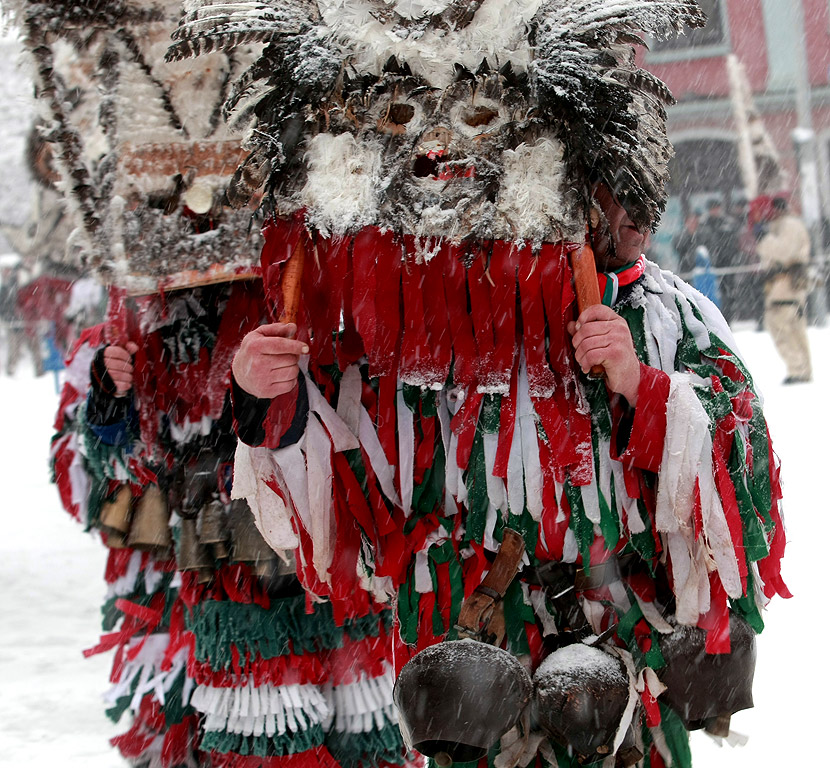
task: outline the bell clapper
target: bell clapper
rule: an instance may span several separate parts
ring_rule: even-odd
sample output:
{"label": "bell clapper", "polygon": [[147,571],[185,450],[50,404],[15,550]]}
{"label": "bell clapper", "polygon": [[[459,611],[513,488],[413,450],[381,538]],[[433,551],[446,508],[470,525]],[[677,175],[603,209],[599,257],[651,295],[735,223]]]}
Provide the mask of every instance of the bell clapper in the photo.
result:
{"label": "bell clapper", "polygon": [[453,758],[446,752],[442,751],[435,754],[433,758],[434,761],[439,768],[450,768],[453,764]]}

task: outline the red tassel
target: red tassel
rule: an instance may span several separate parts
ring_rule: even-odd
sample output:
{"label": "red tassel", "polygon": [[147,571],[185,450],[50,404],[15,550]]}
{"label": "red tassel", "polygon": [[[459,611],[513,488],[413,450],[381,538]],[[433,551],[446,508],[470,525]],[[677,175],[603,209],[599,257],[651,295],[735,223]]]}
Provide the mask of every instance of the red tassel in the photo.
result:
{"label": "red tassel", "polygon": [[461,246],[447,245],[445,253],[442,249],[444,271],[442,276],[454,358],[452,372],[454,384],[467,388],[472,388],[476,380],[477,352],[472,317],[468,311],[467,280],[466,270],[461,261],[464,250]]}
{"label": "red tassel", "polygon": [[706,631],[705,648],[707,654],[730,654],[731,648],[728,602],[728,597],[717,574],[709,574],[710,588],[710,610],[698,619],[698,626]]}
{"label": "red tassel", "polygon": [[494,476],[506,479],[515,426],[518,382],[518,367],[514,365],[511,376],[509,396],[502,396],[501,403],[498,442],[493,471]]}
{"label": "red tassel", "polygon": [[461,408],[452,419],[451,426],[453,432],[458,436],[457,459],[458,466],[463,470],[467,468],[472,450],[483,394],[479,392],[473,392],[468,395]]}
{"label": "red tassel", "polygon": [[477,378],[481,386],[493,391],[502,386],[506,392],[510,374],[503,382],[493,375],[495,354],[495,338],[493,326],[493,310],[489,277],[485,270],[485,254],[477,244],[475,252],[471,253],[472,261],[467,271],[467,285],[469,293],[472,319],[475,335],[475,341],[478,354],[477,365]]}
{"label": "red tassel", "polygon": [[375,292],[375,305],[376,327],[373,346],[370,356],[370,377],[397,377],[402,327],[401,310],[401,290],[403,255],[402,245],[390,231],[376,234],[374,241],[374,249],[376,256],[376,285],[383,287]]}
{"label": "red tassel", "polygon": [[493,367],[494,377],[501,383],[502,391],[506,391],[517,354],[516,321],[517,270],[521,254],[513,243],[505,241],[495,241],[493,245],[489,269],[494,284],[491,293],[493,313],[491,320],[494,329],[495,345]]}
{"label": "red tassel", "polygon": [[426,273],[423,264],[416,263],[416,239],[408,234],[404,239],[407,257],[405,267],[402,273],[404,322],[401,350],[400,377],[404,382],[418,386],[429,386],[433,381],[435,375],[426,325],[424,300]]}
{"label": "red tassel", "polygon": [[[353,281],[354,289],[352,301],[352,309],[356,329],[360,336],[366,350],[374,351],[377,326],[377,318],[375,306],[375,298],[378,291],[376,265],[379,254],[375,251],[375,245],[381,238],[378,228],[364,227],[355,235],[352,247]],[[385,286],[380,290],[387,290]]]}
{"label": "red tassel", "polygon": [[269,314],[274,321],[281,316],[283,305],[283,298],[281,290],[281,280],[282,268],[294,252],[301,237],[306,237],[304,217],[306,213],[301,209],[296,212],[290,220],[268,219],[263,228],[264,243],[261,255],[262,274]]}
{"label": "red tassel", "polygon": [[530,397],[548,398],[552,396],[555,386],[555,377],[547,362],[546,343],[546,323],[542,296],[541,275],[542,270],[541,257],[533,258],[529,255],[529,247],[520,264],[518,279],[521,301],[524,349],[528,376]]}

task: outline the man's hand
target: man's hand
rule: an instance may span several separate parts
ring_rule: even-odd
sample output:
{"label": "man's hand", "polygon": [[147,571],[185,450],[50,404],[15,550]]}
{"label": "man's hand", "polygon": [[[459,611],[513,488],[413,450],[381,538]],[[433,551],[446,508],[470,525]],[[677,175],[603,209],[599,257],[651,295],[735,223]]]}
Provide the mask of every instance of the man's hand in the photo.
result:
{"label": "man's hand", "polygon": [[249,333],[244,337],[232,363],[232,369],[235,380],[243,390],[257,398],[270,399],[292,391],[296,385],[299,372],[299,357],[309,351],[307,344],[293,338],[297,328],[294,324],[273,323],[259,328]]}
{"label": "man's hand", "polygon": [[133,385],[134,371],[132,361],[132,356],[139,348],[136,343],[129,341],[123,346],[111,345],[105,348],[103,355],[103,360],[106,371],[116,386],[115,397],[125,397]]}
{"label": "man's hand", "polygon": [[640,379],[640,364],[635,351],[631,333],[625,320],[608,307],[600,304],[589,307],[581,313],[577,321],[568,323],[568,329],[574,343],[576,359],[584,373],[588,373],[593,366],[600,365],[604,367],[606,375],[606,384],[609,390],[625,397],[631,407],[636,407],[638,390]]}

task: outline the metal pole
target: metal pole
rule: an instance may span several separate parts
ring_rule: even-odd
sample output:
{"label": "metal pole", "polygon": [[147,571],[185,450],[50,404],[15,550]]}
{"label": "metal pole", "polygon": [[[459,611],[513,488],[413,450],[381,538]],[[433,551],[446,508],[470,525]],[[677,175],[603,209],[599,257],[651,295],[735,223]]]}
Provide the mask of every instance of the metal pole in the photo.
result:
{"label": "metal pole", "polygon": [[792,2],[793,23],[798,37],[802,42],[795,50],[797,69],[795,85],[795,95],[798,126],[792,133],[798,165],[802,214],[811,237],[813,265],[819,277],[819,285],[811,293],[809,300],[809,315],[811,323],[821,326],[825,325],[827,317],[827,304],[825,286],[827,278],[821,236],[821,209],[816,141],[812,118],[812,104],[808,65],[803,7],[803,0]]}

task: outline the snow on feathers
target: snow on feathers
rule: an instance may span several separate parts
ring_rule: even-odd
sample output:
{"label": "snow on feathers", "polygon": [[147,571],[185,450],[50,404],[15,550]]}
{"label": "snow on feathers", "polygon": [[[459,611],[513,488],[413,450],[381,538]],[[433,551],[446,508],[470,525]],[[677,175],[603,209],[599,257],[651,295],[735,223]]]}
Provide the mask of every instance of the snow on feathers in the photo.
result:
{"label": "snow on feathers", "polygon": [[[694,0],[488,0],[478,3],[441,0],[311,0],[221,3],[214,0],[192,0],[186,4],[169,58],[180,58],[217,49],[233,50],[243,40],[267,43],[262,55],[233,88],[225,112],[249,130],[247,142],[260,164],[264,157],[271,163],[268,184],[279,209],[287,212],[315,199],[315,221],[335,234],[367,223],[428,236],[555,240],[580,229],[573,223],[585,215],[591,184],[601,178],[631,207],[632,218],[641,228],[656,227],[663,209],[671,148],[667,138],[665,107],[673,101],[664,84],[635,65],[634,48],[643,34],[661,37],[703,24],[705,18]],[[367,220],[369,207],[346,213],[342,197],[314,191],[311,161],[318,163],[316,136],[350,134],[358,144],[378,148],[381,170],[371,173],[378,202],[373,220]],[[550,177],[572,192],[553,206],[556,190],[550,192],[542,226],[538,215],[516,216],[515,201],[535,198],[539,175],[517,172],[516,158],[528,155],[543,136],[559,144]],[[323,200],[328,196],[333,206],[328,213]]]}

